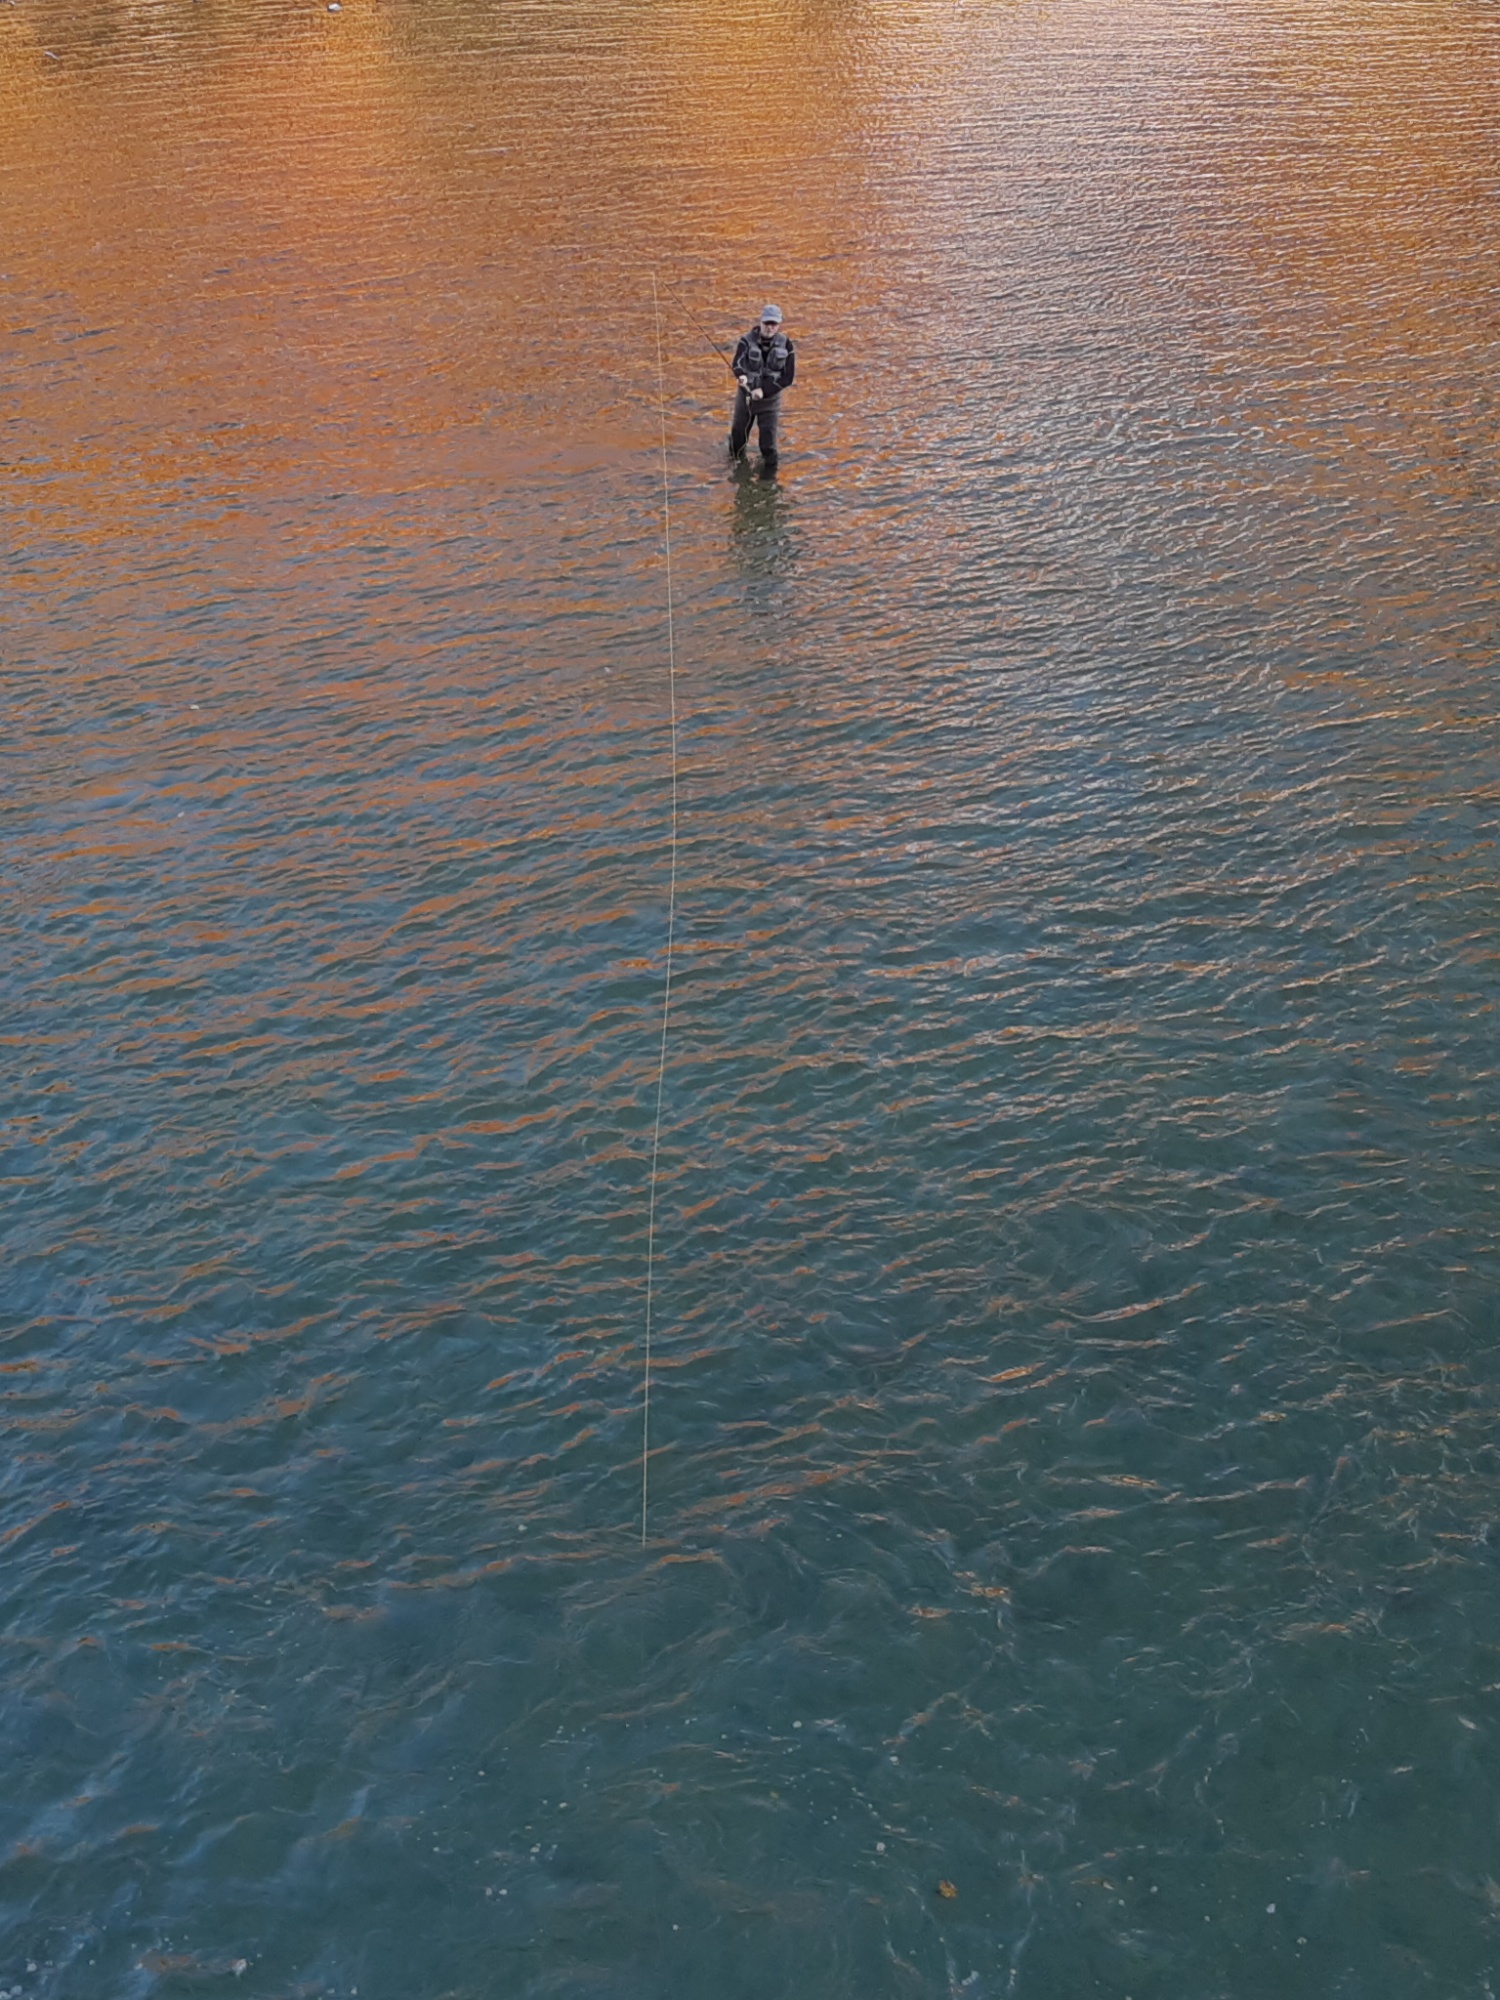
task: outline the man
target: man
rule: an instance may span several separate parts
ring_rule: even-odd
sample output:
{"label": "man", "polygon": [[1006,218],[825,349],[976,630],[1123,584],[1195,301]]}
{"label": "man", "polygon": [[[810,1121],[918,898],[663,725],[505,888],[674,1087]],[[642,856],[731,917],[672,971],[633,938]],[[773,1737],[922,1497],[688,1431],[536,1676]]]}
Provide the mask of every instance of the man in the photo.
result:
{"label": "man", "polygon": [[757,323],[737,342],[732,367],[738,383],[729,443],[730,455],[738,460],[744,453],[752,423],[758,424],[759,443],[765,469],[774,471],[779,460],[777,447],[780,394],[795,380],[795,347],[783,330],[783,315],[778,305],[766,304]]}

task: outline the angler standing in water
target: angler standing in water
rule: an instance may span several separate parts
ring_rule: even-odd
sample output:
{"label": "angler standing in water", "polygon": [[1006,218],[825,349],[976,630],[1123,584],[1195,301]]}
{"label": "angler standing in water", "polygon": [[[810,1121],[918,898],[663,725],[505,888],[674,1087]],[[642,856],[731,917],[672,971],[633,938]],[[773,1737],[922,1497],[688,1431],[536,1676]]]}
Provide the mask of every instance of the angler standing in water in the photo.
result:
{"label": "angler standing in water", "polygon": [[774,471],[778,462],[778,424],[781,392],[794,382],[796,361],[794,345],[782,329],[783,315],[778,305],[766,304],[757,323],[737,342],[732,365],[738,384],[729,443],[730,455],[737,459],[743,456],[752,424],[758,424],[760,450],[766,470]]}

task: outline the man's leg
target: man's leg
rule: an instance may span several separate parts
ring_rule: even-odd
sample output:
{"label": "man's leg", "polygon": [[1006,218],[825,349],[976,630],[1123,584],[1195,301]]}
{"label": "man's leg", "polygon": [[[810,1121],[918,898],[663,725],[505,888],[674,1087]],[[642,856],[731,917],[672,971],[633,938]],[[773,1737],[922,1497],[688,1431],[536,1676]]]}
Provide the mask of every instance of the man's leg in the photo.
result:
{"label": "man's leg", "polygon": [[758,410],[759,444],[766,469],[775,469],[778,463],[779,398],[762,403]]}
{"label": "man's leg", "polygon": [[737,388],[728,447],[732,456],[739,457],[744,453],[751,425],[751,406],[744,390]]}

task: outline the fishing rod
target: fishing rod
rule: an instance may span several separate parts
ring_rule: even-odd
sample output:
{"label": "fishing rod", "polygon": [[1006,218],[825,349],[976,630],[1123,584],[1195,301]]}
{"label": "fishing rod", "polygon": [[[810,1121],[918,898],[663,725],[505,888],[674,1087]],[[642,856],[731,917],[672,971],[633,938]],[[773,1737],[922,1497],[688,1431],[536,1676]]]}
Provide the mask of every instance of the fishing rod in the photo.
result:
{"label": "fishing rod", "polygon": [[734,371],[733,360],[723,347],[709,335],[698,319],[672,287],[664,287],[715,353],[722,359],[733,375]]}

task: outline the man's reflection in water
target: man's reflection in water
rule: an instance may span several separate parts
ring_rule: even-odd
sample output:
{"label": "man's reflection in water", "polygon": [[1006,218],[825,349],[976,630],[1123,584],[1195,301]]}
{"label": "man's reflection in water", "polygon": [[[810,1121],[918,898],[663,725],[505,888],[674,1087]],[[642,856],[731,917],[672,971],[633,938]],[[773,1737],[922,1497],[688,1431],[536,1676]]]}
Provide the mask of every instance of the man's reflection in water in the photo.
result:
{"label": "man's reflection in water", "polygon": [[795,565],[796,551],[791,506],[774,472],[739,461],[730,473],[735,496],[731,525],[731,546],[738,567],[747,580],[774,580],[786,577]]}

